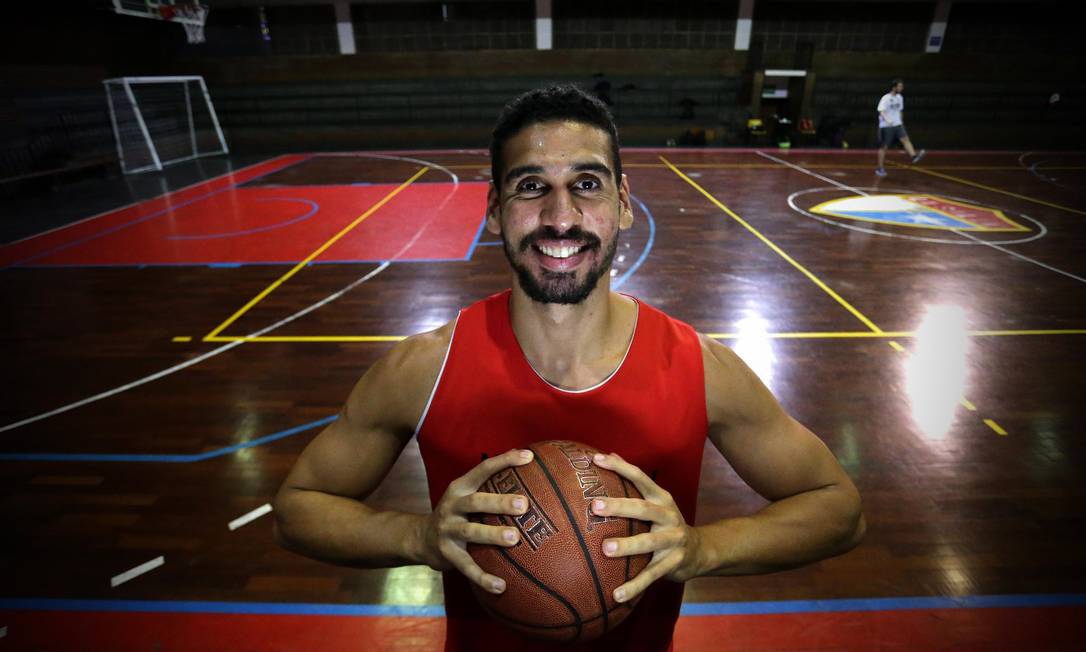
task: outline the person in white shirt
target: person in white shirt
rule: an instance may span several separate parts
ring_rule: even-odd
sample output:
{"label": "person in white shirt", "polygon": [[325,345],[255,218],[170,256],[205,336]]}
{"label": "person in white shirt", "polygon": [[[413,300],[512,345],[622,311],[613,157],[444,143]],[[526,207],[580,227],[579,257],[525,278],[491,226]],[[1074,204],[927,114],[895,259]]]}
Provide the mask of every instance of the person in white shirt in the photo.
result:
{"label": "person in white shirt", "polygon": [[925,150],[916,151],[910,140],[903,124],[902,114],[904,109],[904,100],[902,94],[904,83],[902,79],[894,79],[890,91],[881,98],[877,106],[879,125],[878,154],[878,165],[875,172],[878,177],[886,177],[884,165],[887,148],[896,141],[900,141],[907,154],[911,157],[914,164],[919,162],[926,154]]}

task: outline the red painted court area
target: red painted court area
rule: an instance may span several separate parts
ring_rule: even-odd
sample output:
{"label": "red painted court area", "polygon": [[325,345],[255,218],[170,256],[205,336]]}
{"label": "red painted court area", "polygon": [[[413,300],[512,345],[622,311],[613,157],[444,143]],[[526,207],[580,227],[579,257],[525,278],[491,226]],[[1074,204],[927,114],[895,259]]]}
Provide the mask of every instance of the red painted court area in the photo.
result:
{"label": "red painted court area", "polygon": [[[399,184],[251,187],[239,185],[304,159],[300,157],[283,157],[245,170],[0,248],[0,266],[158,265],[292,263],[302,260],[368,212],[372,213],[320,255],[317,262],[352,262],[398,260],[445,260],[466,258],[482,221],[487,183],[415,183],[397,191]],[[388,197],[378,211],[372,209]]]}
{"label": "red painted court area", "polygon": [[[209,650],[224,652],[259,650],[263,652],[405,652],[441,649],[444,635],[444,618],[421,616],[373,616],[82,612],[12,611],[7,613],[8,636],[0,641],[0,650],[55,652],[78,650],[86,652],[205,652]],[[678,652],[779,652],[787,650],[828,651],[942,651],[1075,650],[1086,632],[1086,607],[1058,607],[1048,608],[911,609],[887,611],[741,615],[684,616],[678,621],[673,648]]]}

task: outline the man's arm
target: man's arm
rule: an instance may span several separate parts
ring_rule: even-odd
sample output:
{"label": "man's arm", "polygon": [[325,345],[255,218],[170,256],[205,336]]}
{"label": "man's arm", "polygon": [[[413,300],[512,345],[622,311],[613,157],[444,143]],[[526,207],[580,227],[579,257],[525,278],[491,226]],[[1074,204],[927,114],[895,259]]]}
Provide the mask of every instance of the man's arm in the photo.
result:
{"label": "man's arm", "polygon": [[723,520],[695,528],[700,545],[689,571],[691,575],[737,575],[783,569],[845,552],[861,541],[865,529],[859,492],[823,442],[783,410],[770,392],[733,351],[703,335],[702,340],[705,365],[709,437],[739,475],[755,491],[772,502],[751,516]]}
{"label": "man's arm", "polygon": [[455,569],[486,590],[499,594],[505,590],[505,580],[483,572],[466,551],[468,542],[511,547],[520,541],[517,529],[471,522],[470,515],[482,513],[517,516],[525,512],[528,504],[523,496],[480,493],[478,489],[488,477],[504,468],[530,463],[532,452],[512,450],[481,462],[449,485],[432,512],[426,515],[373,509],[362,502],[383,480],[413,434],[437,379],[452,336],[453,324],[448,324],[434,332],[408,338],[370,368],[354,388],[337,421],[327,427],[304,450],[276,497],[276,539],[286,548],[329,563],[373,568],[423,563],[439,571]]}
{"label": "man's arm", "polygon": [[662,576],[680,583],[701,575],[743,575],[781,570],[845,552],[859,542],[865,530],[858,491],[820,439],[787,415],[754,373],[729,348],[701,335],[705,375],[709,437],[742,478],[771,503],[755,514],[695,527],[688,525],[670,494],[639,469],[615,454],[596,456],[594,462],[631,480],[644,499],[611,498],[594,500],[592,510],[599,515],[635,518],[653,523],[649,533],[604,541],[603,550],[608,557],[652,553],[651,561],[639,575],[615,589],[615,599],[622,603],[633,598]]}
{"label": "man's arm", "polygon": [[406,339],[375,363],[356,384],[337,420],[325,428],[303,451],[278,493],[275,503],[277,541],[288,549],[326,562],[363,567],[382,567],[423,563],[420,541],[426,515],[375,510],[360,502],[378,487],[410,439],[437,377],[452,328],[448,325],[436,331]]}

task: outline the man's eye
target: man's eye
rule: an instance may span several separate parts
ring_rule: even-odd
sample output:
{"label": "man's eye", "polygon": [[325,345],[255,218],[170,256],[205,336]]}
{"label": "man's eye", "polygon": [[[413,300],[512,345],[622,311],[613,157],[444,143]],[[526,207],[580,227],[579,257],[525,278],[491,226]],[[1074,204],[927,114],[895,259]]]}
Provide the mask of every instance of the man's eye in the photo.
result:
{"label": "man's eye", "polygon": [[593,190],[601,187],[598,181],[594,179],[581,179],[576,182],[575,187],[579,190]]}
{"label": "man's eye", "polygon": [[542,185],[538,182],[534,181],[525,181],[518,184],[517,189],[520,192],[526,192],[531,193],[538,192],[542,189]]}

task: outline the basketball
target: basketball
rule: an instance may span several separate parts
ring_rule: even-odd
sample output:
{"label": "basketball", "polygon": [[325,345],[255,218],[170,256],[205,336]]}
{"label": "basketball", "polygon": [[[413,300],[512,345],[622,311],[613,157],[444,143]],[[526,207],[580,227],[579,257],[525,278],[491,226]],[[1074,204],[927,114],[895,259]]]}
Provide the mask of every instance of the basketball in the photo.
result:
{"label": "basketball", "polygon": [[647,522],[624,518],[598,516],[591,512],[591,500],[600,497],[642,497],[632,483],[615,473],[594,464],[596,449],[574,441],[556,440],[538,442],[528,447],[535,453],[532,463],[502,470],[489,478],[479,492],[524,495],[530,504],[523,516],[481,515],[474,520],[488,525],[517,527],[521,537],[514,547],[468,544],[469,553],[483,570],[506,580],[507,589],[497,596],[471,584],[479,602],[492,616],[521,633],[531,637],[566,643],[589,641],[618,626],[631,612],[638,599],[617,604],[612,591],[644,569],[651,555],[609,558],[603,554],[602,545],[606,539],[632,536],[650,530]]}

